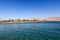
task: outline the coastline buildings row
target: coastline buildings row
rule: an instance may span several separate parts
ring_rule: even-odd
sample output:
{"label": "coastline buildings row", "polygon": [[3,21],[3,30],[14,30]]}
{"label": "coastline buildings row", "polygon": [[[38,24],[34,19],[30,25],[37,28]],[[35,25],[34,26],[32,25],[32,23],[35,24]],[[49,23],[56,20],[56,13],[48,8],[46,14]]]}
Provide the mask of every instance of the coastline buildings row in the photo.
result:
{"label": "coastline buildings row", "polygon": [[19,22],[39,22],[43,20],[39,18],[35,18],[25,19],[20,19],[12,18],[12,19],[0,20],[0,23],[8,23]]}

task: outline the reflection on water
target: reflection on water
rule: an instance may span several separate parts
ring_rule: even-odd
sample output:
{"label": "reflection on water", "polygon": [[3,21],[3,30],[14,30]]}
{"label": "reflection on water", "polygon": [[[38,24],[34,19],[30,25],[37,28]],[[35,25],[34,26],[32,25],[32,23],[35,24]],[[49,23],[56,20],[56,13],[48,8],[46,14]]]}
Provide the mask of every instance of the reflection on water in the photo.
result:
{"label": "reflection on water", "polygon": [[60,23],[59,22],[55,23],[54,21],[54,23],[50,22],[52,23],[47,22],[49,23],[45,22],[46,23],[42,22],[34,22],[36,23],[32,22],[27,22],[25,23],[21,23],[7,24],[0,24],[0,40],[60,40]]}

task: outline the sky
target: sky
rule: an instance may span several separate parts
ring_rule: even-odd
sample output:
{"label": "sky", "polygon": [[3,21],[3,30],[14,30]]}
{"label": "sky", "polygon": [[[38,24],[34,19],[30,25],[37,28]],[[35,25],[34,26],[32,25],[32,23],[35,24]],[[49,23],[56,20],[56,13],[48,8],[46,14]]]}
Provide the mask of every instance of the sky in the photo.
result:
{"label": "sky", "polygon": [[60,0],[0,0],[0,18],[15,18],[13,17],[18,18],[33,18],[37,17],[41,18],[54,17],[60,17]]}

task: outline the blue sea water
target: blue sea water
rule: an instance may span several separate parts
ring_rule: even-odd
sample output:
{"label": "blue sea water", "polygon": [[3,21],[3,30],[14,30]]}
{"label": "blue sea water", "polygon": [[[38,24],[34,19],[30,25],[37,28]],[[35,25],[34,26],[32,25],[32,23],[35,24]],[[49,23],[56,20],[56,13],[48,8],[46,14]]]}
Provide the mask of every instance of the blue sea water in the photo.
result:
{"label": "blue sea water", "polygon": [[60,40],[60,22],[24,22],[22,23],[16,23],[4,24],[0,24],[0,40]]}

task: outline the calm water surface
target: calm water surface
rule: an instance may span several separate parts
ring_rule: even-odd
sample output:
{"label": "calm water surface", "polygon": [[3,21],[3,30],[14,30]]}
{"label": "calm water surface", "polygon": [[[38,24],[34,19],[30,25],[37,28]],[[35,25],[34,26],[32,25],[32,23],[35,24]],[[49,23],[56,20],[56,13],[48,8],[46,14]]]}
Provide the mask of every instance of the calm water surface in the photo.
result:
{"label": "calm water surface", "polygon": [[60,22],[27,22],[25,23],[20,23],[6,24],[0,24],[0,40],[60,40]]}

